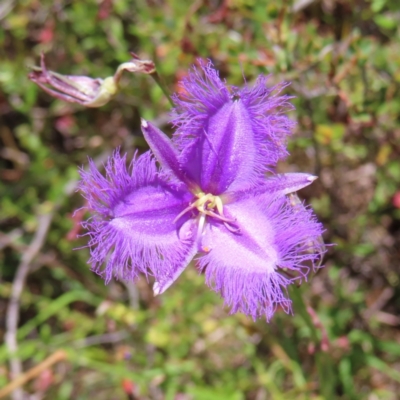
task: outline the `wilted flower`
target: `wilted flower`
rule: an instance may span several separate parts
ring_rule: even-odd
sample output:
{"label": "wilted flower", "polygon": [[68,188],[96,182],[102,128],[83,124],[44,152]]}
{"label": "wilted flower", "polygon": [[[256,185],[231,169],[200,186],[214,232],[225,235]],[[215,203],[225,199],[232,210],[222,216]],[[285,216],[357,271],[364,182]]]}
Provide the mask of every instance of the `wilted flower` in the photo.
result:
{"label": "wilted flower", "polygon": [[123,71],[138,73],[142,73],[150,75],[156,73],[155,63],[151,60],[143,60],[138,57],[135,53],[131,52],[132,59],[129,61],[122,64],[118,67],[116,72],[114,78],[118,81]]}
{"label": "wilted flower", "polygon": [[132,53],[133,59],[120,65],[113,76],[108,77],[104,79],[98,78],[92,78],[84,76],[62,75],[53,71],[47,70],[45,63],[43,53],[41,56],[41,67],[33,67],[28,77],[50,95],[61,100],[80,104],[86,107],[94,108],[103,106],[109,102],[119,90],[119,81],[123,71],[136,72],[151,74],[155,72],[155,67],[153,62],[149,60],[140,60],[137,56]]}
{"label": "wilted flower", "polygon": [[196,69],[183,84],[184,96],[175,98],[177,105],[172,122],[178,128],[172,141],[158,129],[146,121],[142,121],[142,130],[151,150],[132,161],[130,167],[126,168],[126,159],[115,152],[106,165],[106,177],[102,176],[91,161],[89,172],[82,172],[81,190],[88,201],[88,207],[95,215],[84,225],[89,229],[92,267],[108,281],[112,278],[134,279],[141,273],[155,276],[154,293],[161,294],[172,284],[195,256],[200,270],[205,272],[207,284],[220,293],[233,312],[240,311],[255,318],[264,315],[269,320],[279,305],[288,313],[292,304],[286,296],[286,288],[297,280],[306,279],[309,271],[320,260],[323,250],[319,240],[322,230],[311,210],[301,203],[293,206],[287,195],[312,183],[316,177],[308,174],[294,173],[265,176],[266,171],[272,171],[278,159],[286,155],[285,141],[292,125],[281,109],[287,105],[287,97],[278,95],[279,88],[266,89],[265,78],[261,77],[253,88],[228,88],[219,78],[217,72],[209,65],[203,67],[204,78]]}

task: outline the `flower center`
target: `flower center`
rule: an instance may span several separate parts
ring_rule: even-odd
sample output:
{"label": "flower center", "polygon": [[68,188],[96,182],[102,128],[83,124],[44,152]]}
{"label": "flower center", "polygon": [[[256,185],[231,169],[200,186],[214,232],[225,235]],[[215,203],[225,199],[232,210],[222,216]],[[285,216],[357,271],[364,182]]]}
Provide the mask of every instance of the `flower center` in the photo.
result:
{"label": "flower center", "polygon": [[196,194],[197,200],[194,201],[175,218],[174,223],[182,216],[188,212],[196,208],[199,212],[199,219],[198,234],[201,235],[205,224],[206,216],[209,216],[221,221],[225,226],[229,230],[236,233],[240,231],[235,222],[235,220],[226,218],[223,212],[223,204],[222,200],[220,196],[216,196],[209,193],[200,192]]}
{"label": "flower center", "polygon": [[[206,215],[215,216],[223,216],[223,203],[221,197],[212,195],[211,193],[206,194],[200,191],[196,196],[198,199],[191,204],[192,207],[196,207],[199,212]],[[217,214],[212,210],[215,210],[219,213]]]}

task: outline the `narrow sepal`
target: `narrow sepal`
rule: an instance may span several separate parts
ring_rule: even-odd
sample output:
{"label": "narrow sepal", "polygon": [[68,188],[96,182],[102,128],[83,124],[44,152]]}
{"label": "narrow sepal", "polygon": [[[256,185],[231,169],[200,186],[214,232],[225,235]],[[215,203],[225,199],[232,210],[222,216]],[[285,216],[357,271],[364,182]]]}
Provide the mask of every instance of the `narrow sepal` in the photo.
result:
{"label": "narrow sepal", "polygon": [[143,134],[156,159],[160,164],[163,170],[171,174],[180,181],[189,184],[191,184],[187,176],[182,169],[178,157],[178,153],[171,141],[162,131],[146,120],[142,119],[141,124]]}
{"label": "narrow sepal", "polygon": [[252,185],[243,187],[236,191],[224,193],[223,198],[226,203],[230,203],[252,197],[256,197],[262,195],[266,195],[274,197],[281,197],[298,191],[312,184],[317,178],[316,176],[305,173],[286,173],[282,174],[271,175],[266,178],[257,185]]}
{"label": "narrow sepal", "polygon": [[[188,250],[185,258],[182,260],[180,265],[176,265],[175,269],[172,273],[165,277],[161,280],[156,281],[153,286],[153,292],[155,296],[159,295],[163,293],[176,281],[186,268],[190,262],[196,254],[198,250],[197,245],[197,241],[193,241],[191,246]],[[194,221],[188,221],[189,223]]]}

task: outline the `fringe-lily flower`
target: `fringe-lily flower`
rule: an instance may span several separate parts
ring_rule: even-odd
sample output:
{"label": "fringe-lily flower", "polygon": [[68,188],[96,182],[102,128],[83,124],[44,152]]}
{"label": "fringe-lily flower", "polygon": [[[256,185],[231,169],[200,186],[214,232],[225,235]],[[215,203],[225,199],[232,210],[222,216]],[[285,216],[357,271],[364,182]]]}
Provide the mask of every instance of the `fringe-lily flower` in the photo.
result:
{"label": "fringe-lily flower", "polygon": [[255,87],[240,90],[226,87],[211,66],[203,66],[204,78],[195,70],[183,84],[184,95],[175,99],[177,104],[173,119],[177,130],[172,140],[149,122],[142,120],[142,131],[151,151],[135,159],[128,169],[125,158],[115,152],[106,166],[106,177],[102,176],[91,162],[89,172],[82,172],[81,189],[94,216],[86,224],[90,236],[91,266],[108,281],[112,278],[133,279],[141,273],[155,276],[154,292],[161,295],[179,276],[194,257],[199,269],[205,273],[206,283],[221,295],[233,313],[239,311],[256,318],[263,315],[269,320],[279,305],[288,313],[292,308],[286,292],[287,287],[297,280],[306,279],[309,271],[320,259],[323,248],[319,240],[323,230],[310,209],[301,203],[293,205],[288,195],[312,183],[316,177],[308,174],[298,173],[264,175],[268,171],[272,171],[277,161],[286,155],[285,140],[290,131],[291,123],[281,112],[288,99],[265,87],[265,78],[260,78]]}

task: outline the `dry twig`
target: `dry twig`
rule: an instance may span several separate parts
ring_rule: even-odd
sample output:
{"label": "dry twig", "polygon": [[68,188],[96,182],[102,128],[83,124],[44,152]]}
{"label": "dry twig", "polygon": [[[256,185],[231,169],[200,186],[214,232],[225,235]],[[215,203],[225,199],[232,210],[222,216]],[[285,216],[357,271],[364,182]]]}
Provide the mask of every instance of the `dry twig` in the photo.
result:
{"label": "dry twig", "polygon": [[[50,212],[39,216],[38,221],[38,228],[34,236],[32,241],[27,250],[23,255],[22,259],[18,267],[13,283],[8,307],[6,315],[6,325],[5,342],[10,355],[10,369],[12,378],[18,378],[22,373],[22,365],[20,359],[16,354],[18,349],[17,336],[20,308],[20,299],[27,275],[28,275],[31,263],[40,250],[43,245],[55,211]],[[17,387],[18,388],[12,392],[12,400],[23,400],[24,396],[21,388]]]}
{"label": "dry twig", "polygon": [[16,393],[19,388],[30,380],[41,374],[44,371],[54,364],[58,362],[66,359],[67,355],[64,350],[58,350],[39,364],[29,370],[11,382],[2,389],[0,389],[0,399],[3,398],[13,392]]}
{"label": "dry twig", "polygon": [[[44,243],[55,212],[62,204],[63,197],[60,197],[59,201],[52,206],[50,210],[38,216],[38,228],[29,246],[23,254],[22,258],[13,281],[10,298],[6,314],[6,324],[5,343],[10,355],[10,370],[13,381],[8,386],[13,385],[15,381],[19,382],[22,374],[22,364],[17,354],[18,349],[17,334],[20,310],[20,298],[33,261],[40,252],[40,250]],[[11,396],[13,400],[24,400],[24,395],[23,391],[20,387],[23,383],[11,387],[15,387],[12,392]],[[66,184],[64,191],[64,196],[68,197],[75,191],[78,183],[75,179]],[[96,165],[103,163],[111,153],[107,150],[94,160]]]}

